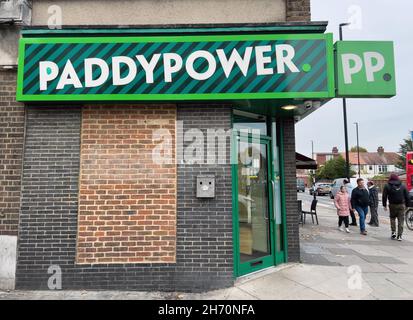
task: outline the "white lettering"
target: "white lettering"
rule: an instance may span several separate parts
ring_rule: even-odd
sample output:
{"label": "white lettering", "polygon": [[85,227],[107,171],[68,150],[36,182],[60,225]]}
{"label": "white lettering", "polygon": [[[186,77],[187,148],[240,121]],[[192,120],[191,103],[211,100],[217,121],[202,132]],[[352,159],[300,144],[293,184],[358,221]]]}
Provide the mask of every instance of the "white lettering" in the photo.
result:
{"label": "white lettering", "polygon": [[265,65],[271,62],[271,57],[267,56],[266,58],[263,53],[270,52],[271,50],[271,46],[267,45],[268,46],[259,46],[255,47],[256,61],[257,71],[257,75],[269,75],[273,74],[274,70],[271,68],[266,68]]}
{"label": "white lettering", "polygon": [[[300,72],[299,71],[299,70],[292,60],[294,58],[295,54],[295,49],[290,45],[284,44],[286,45],[279,45],[275,46],[276,50],[277,66],[277,72],[280,73],[285,73],[285,66],[287,66],[291,72],[296,73]],[[286,55],[283,54],[286,53]]]}
{"label": "white lettering", "polygon": [[[375,81],[374,74],[379,71],[383,69],[385,65],[385,61],[384,56],[377,52],[365,52],[364,54],[364,58],[366,73],[367,81],[369,82],[373,82]],[[376,64],[373,65],[373,59],[376,60]]]}
{"label": "white lettering", "polygon": [[154,69],[156,66],[160,58],[161,54],[154,54],[149,63],[143,55],[137,55],[136,57],[145,71],[146,77],[146,83],[153,83],[154,81],[153,75],[154,71]]}
{"label": "white lettering", "polygon": [[58,89],[58,90],[63,88],[67,85],[72,85],[76,88],[82,88],[82,85],[71,62],[72,61],[68,60],[64,68],[61,76],[56,88]]}
{"label": "white lettering", "polygon": [[252,52],[252,47],[247,47],[244,53],[244,57],[241,57],[237,50],[234,48],[231,53],[231,54],[228,60],[223,49],[220,49],[216,50],[219,59],[224,71],[226,78],[228,78],[234,66],[234,64],[237,64],[244,76],[246,76],[248,71],[249,66]]}
{"label": "white lettering", "polygon": [[39,66],[39,83],[40,89],[41,91],[46,90],[47,90],[47,85],[49,81],[56,79],[57,78],[59,69],[56,63],[49,61],[40,61]]}
{"label": "white lettering", "polygon": [[[186,61],[186,69],[189,76],[196,80],[205,80],[209,78],[213,75],[216,70],[216,62],[214,56],[209,52],[204,50],[200,50],[194,52],[189,55]],[[197,72],[194,68],[194,63],[197,58],[203,58],[207,61],[208,65],[208,66],[207,70],[201,73]]]}
{"label": "white lettering", "polygon": [[[130,83],[135,78],[137,73],[137,69],[136,64],[133,59],[130,58],[125,56],[118,56],[112,58],[112,71],[113,85],[125,85]],[[123,78],[121,78],[121,74],[120,70],[121,68],[121,64],[124,64],[128,66],[128,70],[129,70],[128,74]]]}
{"label": "white lettering", "polygon": [[[164,76],[165,82],[172,82],[172,74],[177,72],[182,68],[183,62],[181,56],[175,53],[166,53],[163,55],[164,71]],[[172,61],[176,62],[174,63],[176,64],[172,65]]]}
{"label": "white lettering", "polygon": [[[101,85],[108,79],[109,75],[109,68],[107,64],[104,60],[97,58],[87,58],[89,59],[85,59],[84,65],[85,73],[85,87],[96,87]],[[94,65],[99,67],[101,69],[101,73],[99,77],[96,79],[92,79],[93,77],[93,67]]]}
{"label": "white lettering", "polygon": [[[352,75],[353,75],[361,71],[363,64],[362,60],[358,55],[349,53],[347,54],[342,54],[342,62],[344,79],[344,83],[347,84],[351,84],[352,82]],[[351,61],[355,65],[351,66]]]}

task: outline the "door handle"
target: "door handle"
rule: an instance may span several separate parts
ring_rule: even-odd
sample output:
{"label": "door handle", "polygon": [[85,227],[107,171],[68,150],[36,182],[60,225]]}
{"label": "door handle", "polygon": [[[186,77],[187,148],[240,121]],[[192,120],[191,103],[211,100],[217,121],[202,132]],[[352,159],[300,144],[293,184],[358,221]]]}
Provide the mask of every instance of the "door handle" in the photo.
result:
{"label": "door handle", "polygon": [[275,181],[273,180],[271,180],[272,188],[272,205],[273,219],[275,222],[276,218],[275,201],[276,197],[275,192]]}

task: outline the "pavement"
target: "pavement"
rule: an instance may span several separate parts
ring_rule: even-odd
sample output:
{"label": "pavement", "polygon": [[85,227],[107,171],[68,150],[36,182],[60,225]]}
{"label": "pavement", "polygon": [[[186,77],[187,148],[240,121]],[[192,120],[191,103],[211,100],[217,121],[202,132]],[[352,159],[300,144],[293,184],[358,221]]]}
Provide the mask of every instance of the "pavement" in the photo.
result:
{"label": "pavement", "polygon": [[[390,239],[390,228],[388,219],[384,211],[380,210],[380,228],[367,227],[368,236],[360,235],[358,227],[352,227],[349,234],[337,230],[337,216],[332,201],[327,197],[319,197],[318,214],[320,225],[314,225],[309,218],[306,224],[300,227],[301,263],[288,263],[237,279],[235,285],[231,288],[201,293],[114,291],[20,291],[0,292],[0,299],[21,299],[44,300],[54,299],[109,300],[158,300],[163,299],[186,300],[192,299],[199,300],[207,299],[216,300],[254,300],[258,299],[287,300],[307,299],[316,300],[342,300],[413,299],[413,232],[405,228],[404,239],[401,243]],[[303,210],[310,207],[312,196],[300,193],[298,197],[303,201]]]}

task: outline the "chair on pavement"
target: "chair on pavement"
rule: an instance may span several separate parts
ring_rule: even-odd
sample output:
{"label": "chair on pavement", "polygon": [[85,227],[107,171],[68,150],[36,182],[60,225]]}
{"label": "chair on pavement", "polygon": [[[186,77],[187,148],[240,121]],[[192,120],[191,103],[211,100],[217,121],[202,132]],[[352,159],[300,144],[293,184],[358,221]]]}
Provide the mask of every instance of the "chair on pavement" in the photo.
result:
{"label": "chair on pavement", "polygon": [[300,200],[297,201],[298,207],[298,214],[300,215],[300,219],[299,224],[303,224],[303,218],[302,205],[302,201]]}
{"label": "chair on pavement", "polygon": [[311,205],[310,211],[302,211],[302,214],[304,218],[303,220],[303,224],[307,223],[306,222],[306,215],[311,215],[312,221],[314,225],[314,215],[318,226],[319,222],[318,223],[317,209],[316,211],[318,200],[314,199],[313,198]]}

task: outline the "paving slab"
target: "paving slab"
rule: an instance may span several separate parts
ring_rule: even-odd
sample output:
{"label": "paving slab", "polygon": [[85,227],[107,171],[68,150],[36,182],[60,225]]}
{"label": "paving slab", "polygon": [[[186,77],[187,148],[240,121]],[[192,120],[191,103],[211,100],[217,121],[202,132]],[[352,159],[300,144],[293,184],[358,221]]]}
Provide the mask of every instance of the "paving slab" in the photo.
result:
{"label": "paving slab", "polygon": [[325,294],[316,291],[310,288],[304,288],[304,289],[294,293],[294,294],[284,297],[283,300],[330,300],[334,299]]}
{"label": "paving slab", "polygon": [[356,299],[358,300],[363,299],[372,293],[372,289],[366,281],[362,280],[361,285],[356,288],[349,286],[349,276],[344,272],[343,275],[330,279],[319,284],[311,287],[314,290],[330,297],[333,299],[347,300],[350,299]]}
{"label": "paving slab", "polygon": [[364,279],[369,285],[372,289],[374,293],[373,293],[376,298],[383,299],[403,299],[412,298],[412,293],[406,290],[401,286],[395,282],[391,280],[392,279],[385,274],[368,274],[364,275]]}
{"label": "paving slab", "polygon": [[274,274],[265,276],[252,282],[246,283],[239,286],[240,289],[249,294],[259,298],[260,299],[268,299],[272,300],[277,299],[285,299],[290,296],[305,289],[306,287],[288,279],[284,277],[279,273],[274,273]]}
{"label": "paving slab", "polygon": [[180,300],[257,300],[258,298],[251,295],[237,287],[231,287],[233,288],[219,290],[211,291],[204,293],[182,293],[178,296]]}
{"label": "paving slab", "polygon": [[391,270],[397,273],[408,273],[413,274],[413,265],[405,264],[382,264],[382,265]]}
{"label": "paving slab", "polygon": [[300,246],[301,250],[301,252],[304,252],[308,254],[328,254],[328,251],[320,246],[315,244],[305,244]]}
{"label": "paving slab", "polygon": [[346,272],[346,267],[338,266],[340,267],[322,266],[318,266],[306,264],[300,264],[293,268],[281,271],[281,274],[288,279],[298,283],[306,287],[311,287],[334,278],[341,275]]}
{"label": "paving slab", "polygon": [[390,256],[384,256],[366,255],[361,255],[360,257],[370,263],[389,264],[405,264],[404,262],[400,260]]}
{"label": "paving slab", "polygon": [[312,254],[302,253],[301,256],[301,260],[303,263],[310,264],[318,265],[333,266],[339,266],[340,264],[329,260],[324,256],[326,255],[316,254]]}
{"label": "paving slab", "polygon": [[331,262],[335,262],[343,266],[361,265],[362,264],[366,263],[366,261],[356,255],[330,255],[325,257]]}
{"label": "paving slab", "polygon": [[376,263],[371,263],[365,262],[367,263],[362,263],[357,265],[361,270],[364,274],[369,273],[394,273],[394,271],[388,268],[382,264]]}
{"label": "paving slab", "polygon": [[[356,252],[361,255],[380,256],[394,256],[390,253],[383,250],[378,249],[383,247],[381,246],[369,246],[362,244],[353,244],[350,249]],[[339,243],[339,247],[346,247],[347,249],[347,246],[340,244]]]}
{"label": "paving slab", "polygon": [[350,255],[359,255],[359,253],[352,249],[339,247],[333,247],[328,249],[329,252],[334,255],[345,255],[343,256]]}
{"label": "paving slab", "polygon": [[411,294],[410,297],[413,295],[413,274],[401,273],[393,273],[389,274],[386,274],[386,278],[394,284],[398,286]]}
{"label": "paving slab", "polygon": [[[372,246],[372,248],[380,248],[380,250],[381,250],[388,253],[389,255],[399,259],[403,259],[402,258],[407,256],[408,255],[413,256],[413,255],[409,250],[405,250],[407,249],[396,245],[382,245],[380,246]],[[394,244],[397,242],[393,241],[392,243]]]}

